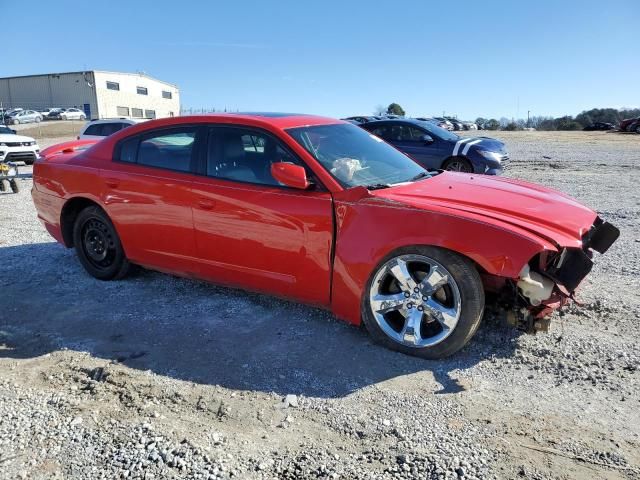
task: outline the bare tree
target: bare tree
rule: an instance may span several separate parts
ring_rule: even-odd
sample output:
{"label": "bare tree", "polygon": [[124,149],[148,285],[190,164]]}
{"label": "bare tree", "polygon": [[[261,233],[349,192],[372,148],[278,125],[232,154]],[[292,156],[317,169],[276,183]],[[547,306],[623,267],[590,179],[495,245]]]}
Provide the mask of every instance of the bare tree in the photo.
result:
{"label": "bare tree", "polygon": [[377,104],[375,108],[373,114],[375,116],[381,116],[386,115],[387,111],[387,107],[384,106],[380,104]]}

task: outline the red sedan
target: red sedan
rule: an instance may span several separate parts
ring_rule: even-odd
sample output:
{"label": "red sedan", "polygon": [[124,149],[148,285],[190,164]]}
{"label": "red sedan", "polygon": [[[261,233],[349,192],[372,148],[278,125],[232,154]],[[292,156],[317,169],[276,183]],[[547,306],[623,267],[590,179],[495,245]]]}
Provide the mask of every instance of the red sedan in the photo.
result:
{"label": "red sedan", "polygon": [[456,352],[472,337],[482,317],[486,292],[491,292],[513,312],[513,321],[526,330],[545,329],[547,315],[564,304],[591,269],[593,249],[602,253],[617,239],[618,231],[589,209],[561,193],[515,180],[446,172],[429,172],[380,139],[354,125],[334,119],[292,114],[227,114],[154,120],[124,129],[80,153],[35,162],[33,198],[40,219],[53,237],[67,247],[74,247],[85,270],[100,280],[122,279],[134,264],[170,273],[263,292],[324,307],[354,325],[363,322],[375,340],[393,349],[427,358],[439,358]]}

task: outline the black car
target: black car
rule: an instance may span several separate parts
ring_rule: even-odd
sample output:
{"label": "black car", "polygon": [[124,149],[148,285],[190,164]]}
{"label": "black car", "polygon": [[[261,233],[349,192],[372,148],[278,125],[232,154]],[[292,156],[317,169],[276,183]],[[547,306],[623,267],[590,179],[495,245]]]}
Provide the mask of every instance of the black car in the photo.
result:
{"label": "black car", "polygon": [[13,134],[13,135],[17,134],[17,131],[8,127],[4,125],[0,125],[0,135],[7,134]]}
{"label": "black car", "polygon": [[591,125],[587,126],[582,129],[585,131],[604,131],[613,130],[616,128],[612,123],[600,122],[596,122]]}
{"label": "black car", "polygon": [[502,142],[488,137],[461,137],[430,122],[408,119],[391,120],[374,121],[361,124],[359,126],[391,144],[406,154],[426,169],[439,169],[495,175],[502,173],[505,163],[510,159]]}
{"label": "black car", "polygon": [[60,120],[61,118],[61,114],[67,110],[64,108],[60,108],[58,109],[53,110],[47,115],[47,119],[51,119]]}

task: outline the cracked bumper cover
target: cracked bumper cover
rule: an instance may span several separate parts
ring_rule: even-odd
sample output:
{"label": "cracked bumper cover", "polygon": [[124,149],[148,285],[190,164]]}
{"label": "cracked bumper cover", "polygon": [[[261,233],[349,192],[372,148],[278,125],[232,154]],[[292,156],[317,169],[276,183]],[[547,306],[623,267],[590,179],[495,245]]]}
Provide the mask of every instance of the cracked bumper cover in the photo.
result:
{"label": "cracked bumper cover", "polygon": [[[544,275],[554,282],[556,287],[548,297],[530,305],[528,311],[532,320],[543,319],[556,310],[567,304],[573,297],[575,290],[590,272],[593,265],[592,250],[604,254],[617,239],[620,233],[618,229],[607,222],[603,221],[598,217],[590,229],[582,238],[583,248],[565,248],[560,253],[544,271]],[[536,325],[527,322],[532,329]]]}
{"label": "cracked bumper cover", "polygon": [[592,249],[603,255],[617,239],[620,233],[618,229],[609,223],[603,221],[598,217],[589,231],[583,237],[583,249],[563,249],[557,262],[550,268],[546,272],[555,282],[564,287],[569,294],[572,294],[582,281],[590,272],[593,266],[592,253]]}

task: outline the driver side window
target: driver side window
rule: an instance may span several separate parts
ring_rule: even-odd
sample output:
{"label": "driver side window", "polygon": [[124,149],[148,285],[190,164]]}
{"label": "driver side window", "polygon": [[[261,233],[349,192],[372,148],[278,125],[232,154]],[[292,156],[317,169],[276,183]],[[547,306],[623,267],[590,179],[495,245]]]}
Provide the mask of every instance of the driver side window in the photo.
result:
{"label": "driver side window", "polygon": [[207,176],[246,183],[279,186],[280,184],[271,176],[271,164],[279,162],[287,162],[301,165],[301,162],[275,139],[269,135],[261,132],[247,129],[231,127],[214,127],[210,129],[207,156]]}
{"label": "driver side window", "polygon": [[407,125],[402,125],[399,129],[399,141],[419,141],[426,134],[417,128]]}

